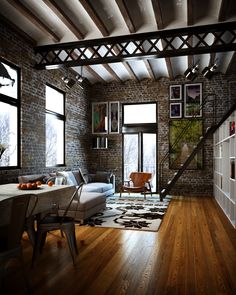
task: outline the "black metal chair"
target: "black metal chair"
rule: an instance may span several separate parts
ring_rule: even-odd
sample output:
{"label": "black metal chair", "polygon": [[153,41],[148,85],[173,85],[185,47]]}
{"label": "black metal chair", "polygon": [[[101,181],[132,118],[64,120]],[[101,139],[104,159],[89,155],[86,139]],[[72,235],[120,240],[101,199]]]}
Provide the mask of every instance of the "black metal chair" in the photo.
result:
{"label": "black metal chair", "polygon": [[[74,265],[76,264],[76,256],[78,253],[75,234],[75,221],[73,217],[67,217],[67,213],[73,201],[77,201],[78,204],[79,202],[83,186],[82,182],[75,190],[69,202],[67,207],[62,215],[56,214],[49,214],[37,221],[36,239],[33,252],[32,263],[32,267],[36,259],[40,253],[41,253],[46,240],[47,233],[51,231],[58,230],[65,234]],[[61,236],[64,237],[64,235]]]}
{"label": "black metal chair", "polygon": [[[6,288],[4,285],[5,269],[7,262],[12,259],[17,259],[20,263],[21,268],[26,287],[28,293],[31,294],[31,290],[29,282],[24,268],[24,264],[23,260],[21,240],[25,227],[25,220],[33,210],[37,200],[37,198],[35,195],[27,194],[11,197],[0,202],[0,292]],[[31,201],[33,199],[33,208],[30,201]]]}

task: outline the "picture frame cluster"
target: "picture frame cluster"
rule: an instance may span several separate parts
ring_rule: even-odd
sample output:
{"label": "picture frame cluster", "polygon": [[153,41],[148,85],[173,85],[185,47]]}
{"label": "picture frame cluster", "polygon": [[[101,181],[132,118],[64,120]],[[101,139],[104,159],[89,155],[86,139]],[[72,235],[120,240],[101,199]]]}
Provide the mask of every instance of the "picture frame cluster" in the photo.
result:
{"label": "picture frame cluster", "polygon": [[119,134],[119,101],[114,101],[109,102],[96,102],[92,103],[92,134]]}
{"label": "picture frame cluster", "polygon": [[188,84],[180,85],[176,84],[174,85],[170,85],[169,90],[170,109],[169,110],[170,118],[172,119],[183,118],[189,118],[193,117],[197,118],[202,117],[202,83],[195,83],[193,84]]}

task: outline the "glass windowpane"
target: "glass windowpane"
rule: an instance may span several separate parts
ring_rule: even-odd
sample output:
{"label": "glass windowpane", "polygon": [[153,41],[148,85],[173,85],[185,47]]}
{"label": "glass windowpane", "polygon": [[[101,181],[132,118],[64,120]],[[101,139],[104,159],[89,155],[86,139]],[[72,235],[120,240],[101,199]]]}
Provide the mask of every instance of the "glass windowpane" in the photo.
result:
{"label": "glass windowpane", "polygon": [[53,115],[49,114],[46,114],[46,166],[53,166],[57,165],[64,164],[64,121],[57,119],[58,118]]}
{"label": "glass windowpane", "polygon": [[0,103],[0,167],[17,166],[18,160],[18,156],[17,149],[18,151],[17,140],[18,135],[17,128],[18,117],[17,114],[17,107],[1,102]]}
{"label": "glass windowpane", "polygon": [[148,103],[149,104],[136,104],[124,105],[124,124],[135,124],[152,123],[156,123],[156,104],[152,104]]}
{"label": "glass windowpane", "polygon": [[64,94],[55,89],[51,88],[53,87],[46,86],[46,109],[62,115],[64,115]]}

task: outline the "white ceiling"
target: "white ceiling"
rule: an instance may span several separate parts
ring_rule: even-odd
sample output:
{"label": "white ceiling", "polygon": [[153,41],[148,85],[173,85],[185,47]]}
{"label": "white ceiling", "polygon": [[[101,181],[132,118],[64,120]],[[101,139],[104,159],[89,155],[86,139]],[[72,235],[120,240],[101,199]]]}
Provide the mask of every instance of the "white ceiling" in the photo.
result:
{"label": "white ceiling", "polygon": [[[24,32],[34,41],[36,45],[42,45],[100,38],[139,33],[149,32],[166,29],[183,28],[189,26],[194,26],[211,24],[222,22],[236,21],[236,0],[0,0],[0,14]],[[172,80],[179,75],[183,75],[189,64],[189,60],[187,56],[175,57],[123,62],[124,63],[114,63],[102,65],[92,65],[83,67],[83,75],[92,83],[102,82],[105,83],[113,81],[125,81],[131,79],[139,81],[143,79],[158,79],[162,77],[168,77]],[[229,70],[229,66],[235,52],[225,52],[223,53],[216,53],[215,58],[218,58],[218,71],[225,73]],[[200,69],[210,64],[210,54],[203,54],[198,56],[194,56],[194,62],[199,59]],[[81,74],[81,67],[75,67],[74,70]]]}

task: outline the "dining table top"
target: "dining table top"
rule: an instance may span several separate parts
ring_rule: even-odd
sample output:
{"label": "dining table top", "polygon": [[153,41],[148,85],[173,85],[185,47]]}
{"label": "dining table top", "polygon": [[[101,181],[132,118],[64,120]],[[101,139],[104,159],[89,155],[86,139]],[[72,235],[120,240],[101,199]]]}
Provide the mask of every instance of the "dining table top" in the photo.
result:
{"label": "dining table top", "polygon": [[74,185],[57,185],[49,186],[45,184],[40,186],[36,189],[27,189],[23,190],[18,188],[18,183],[11,183],[7,184],[0,185],[0,202],[6,199],[16,196],[26,194],[33,194],[37,196],[37,205],[35,206],[34,213],[39,213],[43,212],[47,210],[51,207],[55,206],[55,204],[64,206],[67,205],[76,188]]}

